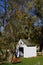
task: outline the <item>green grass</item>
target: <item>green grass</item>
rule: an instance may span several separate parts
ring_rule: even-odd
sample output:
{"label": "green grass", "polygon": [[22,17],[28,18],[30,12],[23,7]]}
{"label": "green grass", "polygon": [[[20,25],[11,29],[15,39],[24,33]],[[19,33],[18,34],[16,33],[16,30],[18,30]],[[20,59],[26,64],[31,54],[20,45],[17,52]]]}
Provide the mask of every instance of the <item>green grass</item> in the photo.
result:
{"label": "green grass", "polygon": [[17,63],[16,64],[6,63],[1,65],[43,65],[43,56],[39,56],[35,58],[22,58],[21,61],[22,59],[21,63]]}

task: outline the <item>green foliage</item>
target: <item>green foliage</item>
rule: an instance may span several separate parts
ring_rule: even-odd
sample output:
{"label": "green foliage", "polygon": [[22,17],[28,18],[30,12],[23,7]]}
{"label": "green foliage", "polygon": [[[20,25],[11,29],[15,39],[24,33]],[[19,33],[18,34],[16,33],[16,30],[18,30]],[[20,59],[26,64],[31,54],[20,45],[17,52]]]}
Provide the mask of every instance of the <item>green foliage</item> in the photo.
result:
{"label": "green foliage", "polygon": [[[10,43],[12,45],[13,48],[13,45],[11,43],[14,43],[15,41],[18,42],[18,41],[20,38],[24,38],[24,39],[26,38],[27,39],[30,37],[30,40],[33,42],[33,41],[37,43],[39,43],[39,41],[42,39],[39,40],[40,37],[42,36],[42,28],[41,27],[38,28],[38,27],[35,27],[33,24],[38,20],[38,17],[35,16],[32,16],[30,14],[27,14],[28,11],[30,11],[32,9],[33,6],[35,7],[36,12],[38,14],[39,17],[43,18],[43,0],[40,1],[40,0],[32,0],[32,2],[30,2],[29,1],[28,2],[26,1],[24,2],[24,0],[22,2],[19,0],[18,2],[17,0],[8,0],[8,4],[9,6],[8,6],[8,15],[6,14],[6,17],[4,16],[6,18],[6,22],[7,22],[6,26],[4,27],[4,32],[2,33],[3,36],[2,36],[2,38],[1,38],[1,43],[0,44],[3,46],[5,45],[6,47],[9,48],[9,45],[11,49]],[[22,4],[23,2],[25,3],[26,7],[25,7],[24,11],[21,11],[23,4]],[[0,36],[1,36],[1,33],[0,33]],[[20,5],[19,2],[21,3]],[[15,9],[15,12],[14,12]],[[33,5],[33,4],[35,4]],[[8,15],[9,15],[9,16]],[[43,21],[43,20],[42,20]],[[2,40],[3,39],[3,40]],[[40,43],[41,43],[41,42]]]}
{"label": "green foliage", "polygon": [[34,4],[36,9],[36,12],[39,17],[43,18],[43,0],[34,0]]}

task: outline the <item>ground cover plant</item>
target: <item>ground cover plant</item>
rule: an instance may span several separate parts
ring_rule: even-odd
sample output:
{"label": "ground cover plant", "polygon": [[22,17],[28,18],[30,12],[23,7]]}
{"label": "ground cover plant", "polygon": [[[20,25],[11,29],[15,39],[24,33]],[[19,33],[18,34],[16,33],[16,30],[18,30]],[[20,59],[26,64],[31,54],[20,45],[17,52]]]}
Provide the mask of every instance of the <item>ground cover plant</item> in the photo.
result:
{"label": "ground cover plant", "polygon": [[0,65],[43,65],[43,56],[37,56],[39,57],[31,58],[21,58],[22,61],[19,63],[14,64],[10,63],[5,63]]}

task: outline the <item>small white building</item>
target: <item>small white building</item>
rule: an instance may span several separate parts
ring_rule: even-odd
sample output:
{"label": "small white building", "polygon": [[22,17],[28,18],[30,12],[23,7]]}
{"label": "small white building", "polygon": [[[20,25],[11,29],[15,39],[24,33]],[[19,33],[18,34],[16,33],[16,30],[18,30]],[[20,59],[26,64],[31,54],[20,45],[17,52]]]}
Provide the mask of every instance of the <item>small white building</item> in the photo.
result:
{"label": "small white building", "polygon": [[17,57],[25,57],[23,58],[35,57],[37,56],[36,47],[36,46],[30,43],[26,40],[24,39],[20,39],[17,45],[16,46]]}

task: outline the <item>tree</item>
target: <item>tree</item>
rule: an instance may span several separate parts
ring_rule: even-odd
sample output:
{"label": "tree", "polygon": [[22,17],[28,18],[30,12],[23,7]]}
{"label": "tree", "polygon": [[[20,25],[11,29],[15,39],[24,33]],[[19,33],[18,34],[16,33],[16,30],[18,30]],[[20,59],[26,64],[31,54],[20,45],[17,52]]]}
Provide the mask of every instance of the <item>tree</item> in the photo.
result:
{"label": "tree", "polygon": [[[10,0],[8,1],[8,4],[9,4],[8,11],[10,12],[8,14],[9,14],[9,18],[7,19],[7,24],[9,22],[10,25],[10,30],[12,30],[13,31],[12,33],[14,38],[15,37],[16,39],[15,40],[18,38],[18,36],[22,37],[23,38],[22,36],[22,32],[28,38],[31,32],[33,32],[31,30],[34,23],[37,20],[37,17],[34,17],[29,14],[27,14],[28,11],[32,9],[33,4],[32,4],[33,2],[27,2],[25,3],[26,6],[25,8],[24,11],[21,11],[23,4],[19,6],[18,2],[16,2],[14,0],[10,1]],[[19,35],[19,33],[21,34]],[[19,32],[18,32],[19,29]],[[29,31],[27,32],[27,31]],[[29,6],[28,5],[29,5]],[[14,29],[15,28],[15,29]],[[7,30],[7,29],[6,29]],[[28,34],[27,34],[28,33]],[[20,35],[21,35],[21,36]]]}
{"label": "tree", "polygon": [[38,17],[43,18],[43,0],[39,1],[41,0],[34,0],[35,7],[37,16],[40,16]]}
{"label": "tree", "polygon": [[[41,0],[41,3],[40,0],[37,1],[37,0],[35,0],[34,1],[32,0],[32,2],[30,2],[29,1],[27,2],[27,1],[25,1],[25,4],[23,3],[23,1],[21,2],[21,1],[17,1],[17,0],[8,0],[8,8],[7,8],[7,14],[6,14],[6,6],[5,6],[5,13],[3,17],[4,17],[4,19],[6,19],[6,24],[4,28],[4,32],[5,34],[4,34],[4,38],[6,42],[6,46],[7,44],[10,45],[10,43],[12,43],[12,42],[17,42],[20,38],[25,38],[28,39],[30,37],[31,40],[33,40],[35,42],[39,43],[40,40],[38,38],[40,38],[40,37],[42,34],[41,34],[41,30],[42,28],[40,29],[40,27],[35,27],[34,24],[38,20],[38,17],[37,16],[32,16],[32,15],[30,15],[29,11],[31,11],[34,6],[36,14],[37,15],[37,12],[39,15],[38,15],[40,18],[43,18],[42,11],[43,10],[42,8],[42,0]],[[6,1],[5,1],[5,5],[6,5]],[[21,4],[18,3],[20,2]],[[33,3],[35,4],[33,5]],[[24,8],[22,9],[22,8]],[[23,10],[23,9],[25,9]],[[5,16],[7,16],[5,17]],[[23,3],[23,4],[22,4]],[[33,35],[34,34],[34,35]],[[41,42],[40,43],[41,43]]]}
{"label": "tree", "polygon": [[[39,45],[40,43],[40,51],[42,51],[43,47],[43,42],[42,38],[43,40],[42,30],[41,32],[43,25],[43,4],[43,0],[39,1],[41,0],[34,0],[33,3],[34,1],[35,12],[37,16],[37,18],[40,18],[42,22],[39,23],[42,23],[42,25],[40,26],[34,27],[33,31],[34,31],[36,32],[32,34],[33,36],[36,41],[36,43],[37,41]],[[35,35],[33,35],[33,34],[34,34]]]}

